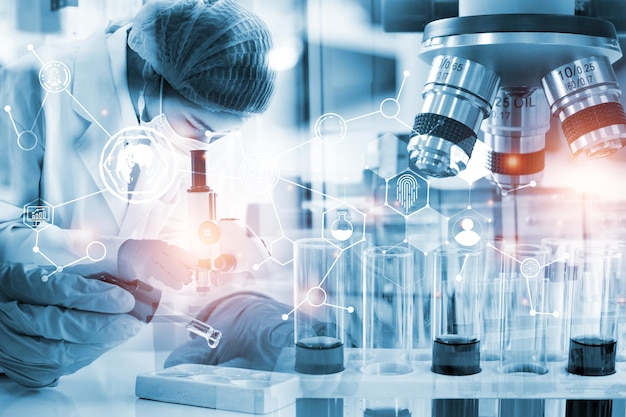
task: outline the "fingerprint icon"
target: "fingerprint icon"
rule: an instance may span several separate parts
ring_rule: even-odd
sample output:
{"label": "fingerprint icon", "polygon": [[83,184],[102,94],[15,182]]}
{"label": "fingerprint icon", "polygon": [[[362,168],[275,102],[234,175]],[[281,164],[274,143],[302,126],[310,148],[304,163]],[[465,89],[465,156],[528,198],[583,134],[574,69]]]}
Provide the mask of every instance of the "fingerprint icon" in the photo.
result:
{"label": "fingerprint icon", "polygon": [[412,207],[417,200],[418,196],[418,185],[417,181],[415,177],[409,174],[403,174],[398,178],[396,188],[396,199],[402,206],[407,213],[411,207]]}

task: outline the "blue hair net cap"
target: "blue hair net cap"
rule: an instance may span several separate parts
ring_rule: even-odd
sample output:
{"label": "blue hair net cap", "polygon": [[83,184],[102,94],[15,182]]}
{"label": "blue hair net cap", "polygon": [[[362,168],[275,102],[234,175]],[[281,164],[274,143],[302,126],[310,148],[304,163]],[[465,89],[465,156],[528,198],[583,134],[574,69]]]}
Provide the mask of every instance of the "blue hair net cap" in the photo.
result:
{"label": "blue hair net cap", "polygon": [[149,0],[136,14],[128,39],[129,46],[143,58],[151,69],[165,78],[170,85],[185,98],[207,109],[247,114],[260,113],[266,110],[275,85],[275,72],[269,67],[268,54],[272,46],[271,32],[259,17],[233,0]]}

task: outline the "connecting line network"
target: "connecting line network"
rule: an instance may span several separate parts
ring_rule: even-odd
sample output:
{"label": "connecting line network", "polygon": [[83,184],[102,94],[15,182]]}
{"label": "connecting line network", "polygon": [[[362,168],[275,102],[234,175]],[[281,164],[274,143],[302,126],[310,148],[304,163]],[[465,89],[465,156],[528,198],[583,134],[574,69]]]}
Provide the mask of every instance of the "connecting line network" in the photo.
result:
{"label": "connecting line network", "polygon": [[[315,136],[307,141],[276,155],[272,158],[268,156],[263,166],[271,168],[266,177],[269,181],[265,189],[272,189],[279,180],[334,201],[339,201],[339,205],[331,210],[348,209],[362,217],[364,227],[368,212],[364,213],[341,199],[318,191],[314,189],[281,177],[276,160],[300,148],[308,145],[317,140],[324,144],[337,144],[347,135],[347,125],[352,122],[369,117],[380,115],[388,119],[392,119],[413,133],[417,133],[409,125],[398,118],[401,109],[399,101],[407,79],[410,75],[409,71],[404,71],[401,85],[395,98],[387,98],[382,101],[377,111],[347,119],[335,113],[325,113],[318,118],[314,127]],[[430,181],[414,172],[407,167],[404,171],[391,178],[385,178],[385,201],[384,206],[393,210],[405,218],[405,222],[411,216],[421,213],[442,216],[430,207]],[[295,308],[282,316],[283,320],[287,320],[289,316],[305,303],[315,308],[324,306],[346,310],[351,313],[355,310],[352,306],[348,307],[338,306],[327,302],[328,296],[322,286],[330,273],[330,269],[316,286],[308,290],[304,299],[296,302]],[[483,233],[467,230],[473,228],[474,224],[490,223],[492,221],[472,210],[469,203],[464,213],[459,213],[457,217],[466,216],[464,221],[459,220],[463,232],[478,236],[478,240],[482,240]],[[345,251],[355,245],[365,241],[364,228],[361,239],[355,241],[347,248],[336,247],[340,251],[335,262]],[[273,198],[272,203],[281,231],[280,240],[288,239],[283,230]],[[393,247],[410,244],[409,240],[405,238]],[[395,184],[395,195],[388,190]],[[421,198],[421,188],[425,188],[425,197]],[[476,238],[472,238],[470,246],[477,244]],[[368,165],[364,167],[377,175]],[[322,238],[326,238],[322,224]],[[412,209],[421,205],[416,211]],[[431,132],[439,126],[435,125]],[[445,218],[446,222],[452,218]]]}
{"label": "connecting line network", "polygon": [[[45,91],[40,108],[30,129],[20,131],[12,115],[10,105],[5,105],[4,110],[8,115],[17,136],[17,145],[25,152],[32,151],[37,145],[39,139],[33,131],[49,95],[63,92],[67,93],[80,108],[85,111],[96,125],[110,138],[111,136],[107,131],[82,105],[67,89],[70,83],[71,75],[69,69],[64,63],[57,61],[44,62],[35,51],[33,45],[29,44],[26,48],[32,52],[42,65],[39,75],[40,82]],[[106,247],[102,242],[95,240],[87,244],[85,256],[69,263],[64,265],[58,265],[54,260],[47,256],[39,245],[39,236],[42,231],[53,224],[54,210],[59,207],[106,192],[101,190],[90,194],[55,205],[51,205],[41,199],[37,199],[24,206],[23,223],[35,231],[35,241],[32,250],[38,254],[56,268],[49,273],[41,276],[42,281],[47,282],[50,277],[70,266],[86,260],[97,262],[105,258],[106,254]],[[41,224],[45,227],[38,228]]]}
{"label": "connecting line network", "polygon": [[[119,169],[121,164],[111,168],[105,166],[106,161],[110,161],[114,150],[120,151],[120,144],[129,145],[136,141],[137,149],[151,149],[144,144],[147,142],[154,146],[156,155],[174,155],[172,146],[162,134],[151,128],[140,126],[125,128],[113,135],[84,107],[68,89],[72,75],[67,65],[59,61],[43,61],[31,44],[27,48],[35,56],[41,65],[39,73],[39,81],[44,93],[39,110],[35,116],[30,128],[20,130],[13,116],[10,103],[4,106],[4,110],[7,114],[17,137],[17,144],[22,151],[27,152],[33,151],[40,142],[34,129],[51,94],[67,94],[71,99],[106,136],[108,140],[101,154],[100,161],[100,174],[106,188],[68,201],[53,205],[39,198],[28,203],[23,207],[22,222],[34,231],[35,235],[32,251],[42,257],[55,268],[48,273],[43,275],[41,279],[46,282],[55,274],[83,261],[99,262],[106,257],[106,247],[102,242],[95,240],[86,245],[85,256],[65,264],[61,265],[51,258],[40,245],[40,234],[54,224],[54,211],[60,207],[107,192],[127,203],[142,204],[160,197],[171,187],[174,179],[174,172],[189,172],[178,169],[175,161],[169,161],[163,156],[162,167],[166,171],[161,174],[162,182],[157,184],[155,192],[143,193],[127,190],[125,182],[129,184],[130,169],[126,172]],[[121,178],[123,186],[114,183]],[[145,134],[150,132],[150,137]]]}
{"label": "connecting line network", "polygon": [[[43,277],[44,281],[67,267],[85,260],[96,262],[106,257],[106,246],[96,240],[87,245],[85,256],[65,265],[59,265],[52,260],[39,245],[39,234],[52,224],[55,208],[103,193],[108,192],[128,203],[145,203],[161,196],[171,186],[171,182],[160,184],[159,191],[144,195],[116,189],[114,170],[106,165],[114,151],[119,151],[120,139],[124,139],[123,144],[128,145],[129,137],[136,141],[137,149],[145,148],[146,140],[162,157],[162,166],[167,172],[179,171],[175,163],[162,156],[172,154],[171,143],[156,130],[144,127],[130,127],[111,135],[98,121],[72,94],[67,88],[70,84],[71,74],[66,65],[58,61],[43,62],[30,44],[27,49],[34,54],[42,65],[39,80],[45,91],[41,106],[30,129],[20,131],[11,113],[10,104],[3,108],[8,115],[18,138],[17,143],[24,152],[32,151],[37,145],[38,139],[33,131],[49,94],[66,93],[109,138],[100,158],[100,174],[107,188],[54,206],[40,200],[29,203],[24,209],[24,218],[42,208],[49,216],[41,219],[37,217],[31,226],[25,221],[36,233],[33,250],[57,269]],[[405,70],[401,85],[395,98],[387,98],[382,101],[377,111],[346,119],[335,113],[326,113],[319,117],[315,124],[315,137],[276,155],[255,154],[246,156],[242,145],[241,150],[244,160],[239,168],[238,178],[250,193],[264,193],[272,191],[279,181],[320,195],[326,199],[338,202],[337,206],[324,212],[324,216],[333,211],[350,211],[361,217],[363,227],[353,232],[352,225],[344,217],[342,222],[350,224],[349,233],[340,234],[343,246],[336,248],[340,251],[337,259],[347,250],[358,244],[365,242],[365,223],[368,213],[364,213],[342,199],[281,177],[278,160],[288,154],[315,141],[319,141],[323,144],[336,144],[346,136],[348,123],[377,115],[396,121],[405,128],[414,133],[413,129],[399,118],[400,108],[400,97],[410,73]],[[385,178],[385,205],[407,219],[420,212],[433,215],[438,213],[430,207],[430,182],[408,168],[392,178]],[[328,302],[326,291],[322,288],[328,273],[317,286],[309,290],[305,299],[283,317],[288,316],[306,301],[314,307],[328,306],[353,312],[355,308],[334,305]],[[284,231],[276,203],[272,197],[272,204],[280,231],[280,237],[274,242],[283,241],[293,244]],[[290,263],[291,259],[284,262],[269,256],[260,263],[252,266],[257,270],[263,263],[273,260],[282,265]],[[165,181],[173,181],[173,175],[165,175]],[[410,244],[407,238],[395,246]],[[145,135],[146,130],[152,134],[149,139]],[[347,239],[360,235],[350,243]],[[389,191],[395,184],[395,194]],[[323,221],[322,234],[324,239],[324,225]],[[365,168],[380,175],[367,166]],[[481,218],[474,223],[482,223]]]}
{"label": "connecting line network", "polygon": [[559,311],[546,312],[536,311],[533,301],[533,295],[530,286],[530,280],[538,278],[541,271],[553,263],[566,261],[569,257],[569,254],[564,254],[563,257],[559,258],[542,265],[540,263],[537,259],[529,257],[520,260],[510,254],[503,251],[488,242],[487,246],[495,250],[515,262],[519,264],[519,269],[520,273],[524,278],[527,290],[527,294],[529,306],[529,316],[544,315],[556,317],[561,316]]}

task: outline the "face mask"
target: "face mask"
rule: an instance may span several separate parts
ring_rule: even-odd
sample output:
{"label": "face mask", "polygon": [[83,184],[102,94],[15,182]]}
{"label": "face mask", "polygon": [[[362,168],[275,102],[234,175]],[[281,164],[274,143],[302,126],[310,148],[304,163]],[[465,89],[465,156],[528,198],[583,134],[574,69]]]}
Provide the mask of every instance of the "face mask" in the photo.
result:
{"label": "face mask", "polygon": [[161,77],[160,94],[160,109],[159,114],[149,121],[144,121],[143,118],[145,107],[144,90],[141,91],[138,101],[138,107],[140,118],[140,125],[145,127],[154,129],[168,139],[174,148],[188,155],[191,150],[208,150],[209,144],[196,139],[186,137],[179,135],[171,125],[163,111],[163,80]]}

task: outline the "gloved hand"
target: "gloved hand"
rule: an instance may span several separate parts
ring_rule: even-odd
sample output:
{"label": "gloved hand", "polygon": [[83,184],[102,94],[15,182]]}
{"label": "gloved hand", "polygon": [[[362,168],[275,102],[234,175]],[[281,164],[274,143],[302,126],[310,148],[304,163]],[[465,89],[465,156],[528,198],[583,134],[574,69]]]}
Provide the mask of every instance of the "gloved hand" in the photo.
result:
{"label": "gloved hand", "polygon": [[198,264],[198,259],[190,253],[177,246],[170,245],[160,240],[137,240],[129,239],[122,244],[118,253],[118,276],[123,279],[135,279],[146,280],[150,278],[154,278],[175,289],[181,289],[183,284],[191,283],[191,269]]}
{"label": "gloved hand", "polygon": [[214,349],[208,348],[206,340],[196,337],[175,349],[166,360],[165,368],[183,363],[192,363],[214,365],[222,365],[262,370],[273,370],[277,359],[284,347],[294,346],[294,329],[293,314],[288,321],[282,320],[282,315],[292,308],[264,295],[252,292],[241,292],[228,295],[212,302],[203,308],[196,318],[222,331],[223,335],[218,346]]}
{"label": "gloved hand", "polygon": [[142,325],[138,320],[124,313],[131,311],[135,302],[131,294],[117,286],[71,273],[56,273],[45,283],[41,278],[46,271],[37,267],[8,262],[0,265],[0,367],[10,378],[27,387],[55,386],[62,375],[70,374],[89,364],[105,352],[136,334]]}
{"label": "gloved hand", "polygon": [[[291,307],[265,295],[249,291],[244,291],[224,296],[212,302],[203,308],[196,318],[211,325],[222,332],[222,337],[218,346],[214,349],[208,348],[206,340],[195,336],[188,342],[178,347],[170,354],[165,363],[165,368],[184,363],[192,363],[212,365],[220,365],[270,371],[275,369],[277,360],[284,347],[294,347],[294,316],[290,315],[287,320],[282,320],[282,315],[292,310]],[[312,335],[328,335],[337,331],[332,323],[318,322],[308,329],[303,325],[312,321],[303,317],[300,332],[308,332]],[[353,340],[347,332],[344,339],[347,347],[356,346]]]}

